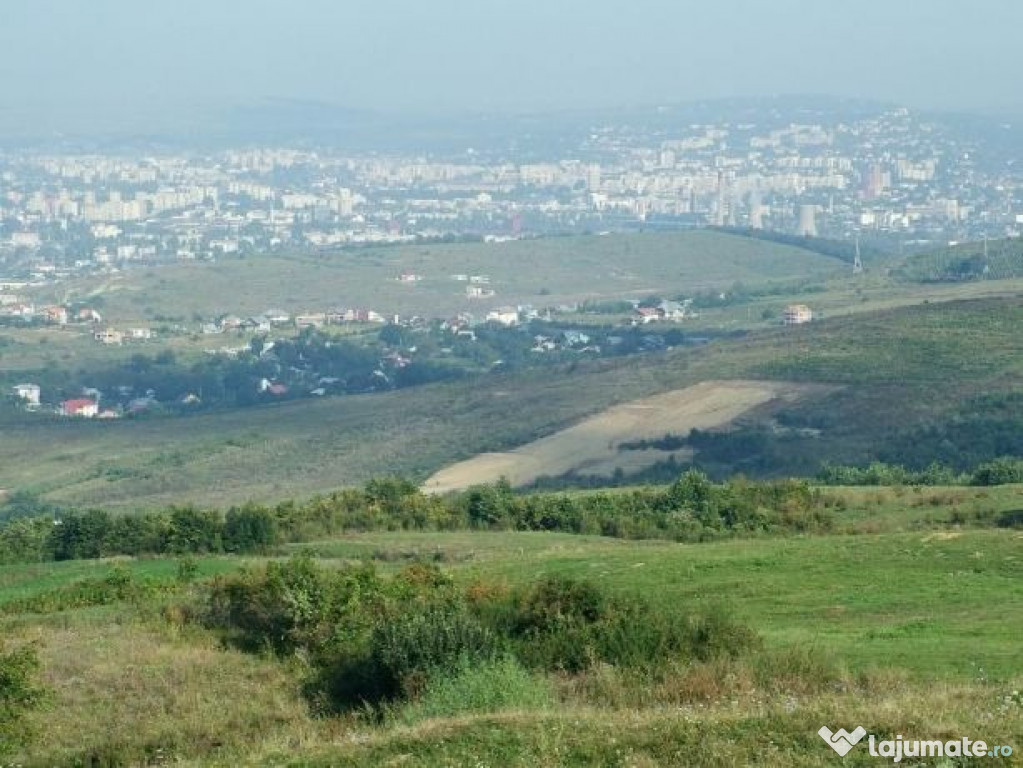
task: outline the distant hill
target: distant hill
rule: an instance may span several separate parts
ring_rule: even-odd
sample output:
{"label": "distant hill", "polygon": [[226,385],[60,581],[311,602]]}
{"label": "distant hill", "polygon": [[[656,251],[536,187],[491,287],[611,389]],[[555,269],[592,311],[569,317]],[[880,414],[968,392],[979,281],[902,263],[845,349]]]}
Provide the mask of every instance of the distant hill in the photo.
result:
{"label": "distant hill", "polygon": [[[325,252],[219,258],[216,263],[181,263],[154,269],[127,270],[114,278],[86,278],[59,288],[62,295],[104,297],[104,318],[111,323],[150,320],[157,316],[187,318],[225,313],[251,315],[273,307],[296,312],[337,307],[370,307],[381,312],[443,317],[465,310],[475,313],[503,305],[529,304],[539,307],[597,299],[643,298],[654,293],[665,296],[728,289],[737,282],[752,284],[776,281],[819,280],[839,275],[847,269],[841,261],[798,247],[701,229],[688,232],[563,236],[500,242],[426,243],[397,246],[356,247]],[[486,275],[493,299],[466,299],[466,283],[454,279],[453,275]],[[414,284],[402,283],[395,278],[406,271],[421,277]]]}

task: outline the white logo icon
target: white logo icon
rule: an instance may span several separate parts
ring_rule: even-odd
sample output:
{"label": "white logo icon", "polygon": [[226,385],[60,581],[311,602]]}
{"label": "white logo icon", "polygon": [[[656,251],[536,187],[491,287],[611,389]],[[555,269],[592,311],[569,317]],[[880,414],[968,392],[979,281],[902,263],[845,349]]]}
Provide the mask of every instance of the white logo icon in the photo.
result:
{"label": "white logo icon", "polygon": [[818,732],[822,739],[830,745],[839,755],[844,757],[866,734],[864,727],[857,727],[853,732],[849,733],[844,729],[840,729],[834,733],[827,727],[823,725]]}

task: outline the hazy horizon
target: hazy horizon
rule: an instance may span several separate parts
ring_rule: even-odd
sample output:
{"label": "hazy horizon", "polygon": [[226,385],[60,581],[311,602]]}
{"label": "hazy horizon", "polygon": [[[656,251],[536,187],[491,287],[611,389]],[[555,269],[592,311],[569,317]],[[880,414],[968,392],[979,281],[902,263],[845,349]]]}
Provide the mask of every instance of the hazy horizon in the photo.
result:
{"label": "hazy horizon", "polygon": [[943,110],[1016,112],[1023,103],[1007,90],[1007,74],[1023,65],[1023,53],[1013,39],[1023,17],[1023,6],[986,0],[971,4],[967,14],[949,0],[913,7],[869,0],[841,5],[782,0],[769,6],[750,0],[730,0],[716,4],[638,0],[625,11],[608,3],[566,0],[555,7],[537,0],[497,0],[485,4],[456,0],[419,4],[388,0],[339,4],[321,0],[297,0],[286,5],[268,0],[212,7],[198,0],[143,5],[125,0],[97,0],[87,5],[64,0],[43,0],[7,8],[0,32],[0,74],[6,86],[0,100],[0,132],[113,131],[120,127],[156,130],[162,125],[187,124],[198,130],[211,113],[285,98],[388,113],[533,112],[567,109],[603,109],[709,99],[807,93],[897,102],[911,107]]}

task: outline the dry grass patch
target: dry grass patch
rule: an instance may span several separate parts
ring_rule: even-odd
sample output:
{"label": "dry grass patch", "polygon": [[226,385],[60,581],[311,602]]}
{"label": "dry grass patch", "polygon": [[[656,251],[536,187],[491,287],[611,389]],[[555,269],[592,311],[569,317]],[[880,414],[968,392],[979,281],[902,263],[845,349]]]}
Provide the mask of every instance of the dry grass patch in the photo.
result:
{"label": "dry grass patch", "polygon": [[25,755],[25,765],[94,764],[142,764],[202,756],[230,756],[244,754],[260,743],[284,742],[296,747],[317,741],[324,725],[313,722],[300,695],[297,678],[282,665],[220,647],[214,640],[204,637],[184,639],[134,623],[76,624],[65,627],[38,627],[23,634],[38,644],[44,681],[51,691],[51,705],[32,716],[39,735],[31,755]]}
{"label": "dry grass patch", "polygon": [[[820,385],[785,382],[732,380],[728,381],[710,381],[617,405],[592,416],[575,425],[507,452],[482,454],[439,471],[425,482],[424,491],[439,493],[463,489],[475,484],[494,482],[505,476],[513,486],[525,485],[544,475],[557,476],[573,471],[585,474],[610,475],[618,468],[633,472],[667,458],[672,453],[654,450],[620,451],[620,445],[630,441],[657,439],[667,434],[686,435],[693,429],[710,429],[724,426],[754,409],[792,403],[831,390]],[[685,451],[673,453],[678,458],[689,458]]]}

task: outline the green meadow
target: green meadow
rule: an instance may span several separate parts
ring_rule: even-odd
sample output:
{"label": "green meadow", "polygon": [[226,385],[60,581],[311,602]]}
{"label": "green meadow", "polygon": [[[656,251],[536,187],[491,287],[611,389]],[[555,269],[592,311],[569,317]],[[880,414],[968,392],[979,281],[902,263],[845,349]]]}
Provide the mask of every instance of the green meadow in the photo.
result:
{"label": "green meadow", "polygon": [[[1023,704],[1011,693],[1021,687],[1019,638],[1023,630],[1023,534],[1017,529],[973,529],[935,523],[945,508],[884,489],[845,489],[851,527],[829,535],[768,537],[693,544],[528,532],[363,533],[286,546],[267,557],[188,557],[189,577],[183,582],[181,559],[157,558],[36,564],[0,567],[0,626],[7,645],[31,644],[39,654],[47,704],[27,716],[31,745],[11,755],[17,765],[124,765],[169,762],[187,765],[738,765],[824,766],[834,764],[834,756],[815,734],[820,725],[867,727],[872,733],[954,738],[960,732],[995,743],[1023,744]],[[411,563],[433,563],[452,577],[457,590],[511,590],[552,576],[586,581],[621,599],[642,598],[660,612],[716,611],[755,630],[759,644],[733,658],[681,661],[663,658],[652,672],[602,665],[575,674],[483,667],[386,710],[383,720],[357,711],[319,713],[304,696],[310,662],[299,655],[245,652],[224,642],[192,614],[212,580],[259,569],[302,552],[328,571],[367,562],[385,574],[398,574]],[[134,597],[71,609],[18,610],[19,604],[127,572],[134,583],[162,586],[154,599]],[[1006,485],[988,497],[994,508],[1012,508],[1023,495],[1023,487]],[[852,533],[869,516],[880,533]],[[861,749],[846,759],[850,765],[872,764]],[[964,490],[935,488],[926,493],[956,495]],[[886,493],[883,504],[866,496]]]}

